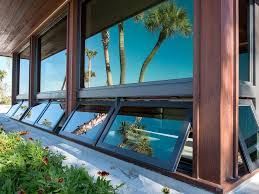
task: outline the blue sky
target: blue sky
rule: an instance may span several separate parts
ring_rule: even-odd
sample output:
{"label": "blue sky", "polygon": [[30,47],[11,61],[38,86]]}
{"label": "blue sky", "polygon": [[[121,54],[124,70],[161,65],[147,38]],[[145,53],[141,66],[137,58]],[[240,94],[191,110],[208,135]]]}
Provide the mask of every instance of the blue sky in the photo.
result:
{"label": "blue sky", "polygon": [[65,78],[66,70],[66,50],[64,50],[48,58],[44,59],[41,63],[41,90],[42,92],[49,91],[61,90],[62,85]]}
{"label": "blue sky", "polygon": [[29,60],[27,59],[20,59],[20,79],[19,90],[19,94],[28,94],[29,88]]}

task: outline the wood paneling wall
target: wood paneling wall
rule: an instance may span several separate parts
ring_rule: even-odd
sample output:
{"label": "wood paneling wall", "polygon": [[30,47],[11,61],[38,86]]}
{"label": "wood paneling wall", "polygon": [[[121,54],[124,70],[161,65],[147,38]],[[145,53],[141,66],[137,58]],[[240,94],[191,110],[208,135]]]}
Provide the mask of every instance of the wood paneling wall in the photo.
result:
{"label": "wood paneling wall", "polygon": [[235,161],[237,143],[236,139],[237,125],[238,86],[237,61],[238,51],[236,47],[238,43],[237,38],[237,27],[238,23],[237,16],[238,5],[236,0],[219,0],[215,1],[199,0],[195,0],[195,57],[193,99],[194,101],[194,121],[193,125],[194,129],[194,177],[218,184],[222,184],[233,177],[235,167],[233,162]]}
{"label": "wood paneling wall", "polygon": [[69,4],[68,22],[67,49],[67,62],[66,81],[67,85],[66,96],[66,114],[69,115],[75,107],[77,103],[77,92],[80,86],[80,73],[79,75],[80,67],[80,57],[81,51],[80,53],[81,45],[80,36],[81,32],[80,25],[80,17],[81,13],[80,8],[80,0],[71,0]]}
{"label": "wood paneling wall", "polygon": [[11,98],[12,104],[15,104],[16,100],[16,96],[18,95],[19,89],[18,90],[19,84],[19,64],[18,66],[19,55],[17,53],[13,53],[12,56],[12,95],[11,93],[12,99]]}

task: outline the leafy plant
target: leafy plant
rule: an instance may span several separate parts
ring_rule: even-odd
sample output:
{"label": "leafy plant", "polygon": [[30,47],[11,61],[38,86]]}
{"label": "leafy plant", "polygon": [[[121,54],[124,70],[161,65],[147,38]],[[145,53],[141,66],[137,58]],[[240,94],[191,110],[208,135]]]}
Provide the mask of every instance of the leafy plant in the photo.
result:
{"label": "leafy plant", "polygon": [[140,119],[135,119],[137,120],[133,123],[127,122],[128,121],[122,122],[121,121],[121,125],[119,131],[123,137],[123,142],[118,146],[122,148],[127,148],[136,152],[148,155],[148,156],[152,156],[152,147],[151,147],[149,139],[145,131],[145,126],[141,124],[141,123]]}
{"label": "leafy plant", "polygon": [[25,140],[18,134],[5,134],[4,132],[0,132],[0,193],[14,194],[12,193],[29,194],[36,193],[40,194],[51,193],[74,194],[78,194],[82,193],[89,194],[113,194],[117,192],[118,187],[113,187],[111,183],[103,177],[98,177],[96,181],[94,177],[90,176],[84,168],[77,168],[72,166],[70,167],[62,165],[62,161],[64,160],[64,156],[53,153],[47,149],[43,149],[40,142],[31,140],[29,141]]}
{"label": "leafy plant", "polygon": [[97,51],[88,49],[86,47],[85,52],[85,53],[88,59],[88,70],[89,71],[85,72],[85,80],[88,84],[88,87],[90,87],[90,82],[91,78],[96,76],[95,72],[92,71],[92,61],[91,63],[92,58],[93,58],[98,54]]}

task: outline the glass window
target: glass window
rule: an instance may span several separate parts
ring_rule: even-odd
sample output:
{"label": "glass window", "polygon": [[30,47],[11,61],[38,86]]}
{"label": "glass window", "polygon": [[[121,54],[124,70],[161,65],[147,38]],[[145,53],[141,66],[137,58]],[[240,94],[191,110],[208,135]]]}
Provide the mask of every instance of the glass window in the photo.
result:
{"label": "glass window", "polygon": [[85,14],[85,28],[83,28],[83,34],[85,41],[84,64],[84,85],[86,88],[91,87],[115,85],[164,80],[192,77],[193,73],[193,0],[170,0],[161,2],[161,0],[142,0],[136,1],[128,0],[124,0],[123,3],[119,0],[105,1],[95,0],[87,3],[84,8]]}
{"label": "glass window", "polygon": [[20,120],[24,114],[28,109],[28,101],[24,101],[19,108],[12,117],[13,118],[17,120]]}
{"label": "glass window", "polygon": [[77,109],[73,114],[62,131],[61,130],[61,134],[76,139],[81,140],[86,143],[91,143],[98,137],[100,132],[103,128],[104,127],[104,123],[107,121],[108,113],[111,108],[111,106],[107,105],[80,105]]}
{"label": "glass window", "polygon": [[255,113],[252,106],[246,105],[243,105],[239,106],[239,137],[241,144],[242,149],[244,153],[247,164],[250,171],[251,171],[259,167],[259,130],[258,123],[256,119]]}
{"label": "glass window", "polygon": [[29,73],[30,55],[30,46],[29,46],[20,53],[19,62],[19,94],[28,94],[29,90]]}
{"label": "glass window", "polygon": [[141,160],[147,161],[153,165],[171,170],[175,170],[179,161],[181,152],[182,150],[189,132],[190,125],[187,116],[187,110],[185,109],[168,108],[160,107],[138,107],[124,106],[126,107],[121,107],[115,119],[111,121],[109,129],[102,141],[102,147],[110,149],[116,152],[122,153]]}
{"label": "glass window", "polygon": [[44,113],[36,124],[37,126],[48,130],[52,130],[55,129],[55,128],[63,116],[64,114],[64,108],[65,108],[63,103],[53,102],[48,106],[48,107]]}
{"label": "glass window", "polygon": [[67,19],[65,18],[62,20],[52,28],[48,31],[40,38],[41,52],[41,59],[40,92],[52,91],[63,90],[66,88],[66,64],[67,60],[66,53],[66,49]]}
{"label": "glass window", "polygon": [[239,49],[239,79],[245,81],[251,81],[250,74],[250,67],[249,40],[249,1],[245,0],[240,0],[239,3]]}
{"label": "glass window", "polygon": [[20,103],[18,103],[12,106],[6,114],[6,115],[10,117],[14,115],[14,113],[18,110],[22,103],[21,101]]}
{"label": "glass window", "polygon": [[33,125],[37,120],[41,114],[45,109],[48,104],[49,103],[45,102],[40,104],[39,104],[33,107],[27,112],[25,116],[22,120],[22,121]]}

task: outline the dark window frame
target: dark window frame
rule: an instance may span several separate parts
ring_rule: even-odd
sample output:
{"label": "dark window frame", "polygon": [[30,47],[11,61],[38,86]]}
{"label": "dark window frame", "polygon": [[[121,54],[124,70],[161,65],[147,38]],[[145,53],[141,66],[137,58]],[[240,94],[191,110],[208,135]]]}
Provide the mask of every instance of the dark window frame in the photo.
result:
{"label": "dark window frame", "polygon": [[36,121],[33,126],[34,126],[41,129],[45,131],[47,131],[51,133],[57,133],[57,131],[56,130],[59,124],[62,120],[65,114],[65,109],[63,113],[53,127],[54,128],[48,129],[50,128],[45,127],[42,125],[38,123],[42,117],[48,109],[49,108],[51,104],[61,104],[65,102],[61,101],[50,101],[48,104],[48,106],[46,108],[39,117]]}
{"label": "dark window frame", "polygon": [[[21,105],[19,107],[11,117],[11,118],[15,120],[20,121],[27,112],[29,109],[29,101],[27,100],[23,100],[25,101],[22,101]],[[19,118],[16,118],[15,116],[18,111],[19,109],[20,111],[20,109],[25,102],[26,104],[26,101],[28,105],[25,111],[21,114]]]}
{"label": "dark window frame", "polygon": [[[250,172],[251,172],[257,169],[258,167],[253,163],[249,154],[249,152],[247,146],[245,142],[245,140],[242,136],[240,132],[239,133],[239,146],[241,155],[244,162],[246,166],[249,171]],[[248,99],[240,99],[239,104],[239,106],[249,106],[251,109],[254,115],[258,126],[259,126],[259,122],[256,116],[256,112],[253,101]]]}
{"label": "dark window frame", "polygon": [[[48,107],[50,103],[51,102],[44,101],[46,102],[42,101],[44,102],[38,102],[32,107],[29,108],[27,112],[23,117],[21,120],[22,123],[32,126],[36,125],[35,124],[38,120],[44,113]],[[36,106],[40,104],[43,104],[41,103],[46,103],[46,105],[43,110],[39,115],[35,121],[36,122],[30,123],[31,122],[26,122],[26,119],[25,119],[27,115],[31,110],[33,107],[34,109],[34,106]]]}
{"label": "dark window frame", "polygon": [[249,0],[249,4],[248,19],[248,43],[249,61],[249,82],[250,82],[254,85],[256,85],[256,74],[255,57],[255,20],[255,0]]}
{"label": "dark window frame", "polygon": [[[9,117],[12,117],[20,107],[22,103],[22,101],[18,102],[16,104],[12,105],[8,111],[5,115]],[[13,106],[17,105],[18,104],[17,108],[15,110],[12,115],[8,115],[8,114],[13,107]]]}
{"label": "dark window frame", "polygon": [[[106,153],[110,154],[116,157],[124,159],[124,160],[139,164],[143,164],[144,166],[148,166],[152,169],[159,169],[159,171],[163,170],[171,172],[175,172],[181,158],[181,154],[185,144],[187,138],[191,130],[192,107],[192,103],[186,102],[180,102],[158,101],[120,101],[113,114],[106,126],[101,136],[96,145],[96,147],[102,150]],[[186,117],[183,125],[181,129],[181,132],[177,141],[174,148],[172,155],[171,160],[167,162],[154,158],[149,157],[139,153],[114,146],[104,143],[104,140],[109,131],[119,112],[120,108],[125,106],[142,107],[159,107],[180,108],[187,109]]]}
{"label": "dark window frame", "polygon": [[[99,100],[95,101],[87,101],[79,102],[75,109],[74,110],[69,116],[64,124],[62,128],[59,132],[59,136],[63,137],[72,141],[88,146],[88,145],[93,146],[95,146],[100,137],[104,130],[106,126],[113,114],[117,105],[117,100],[111,101],[106,101],[108,100],[102,101]],[[65,132],[64,130],[72,118],[74,114],[79,107],[81,105],[97,105],[95,106],[102,105],[106,105],[111,107],[107,113],[107,116],[103,123],[101,124],[101,128],[94,139],[92,139],[85,137],[78,136],[73,134],[69,132]]]}

